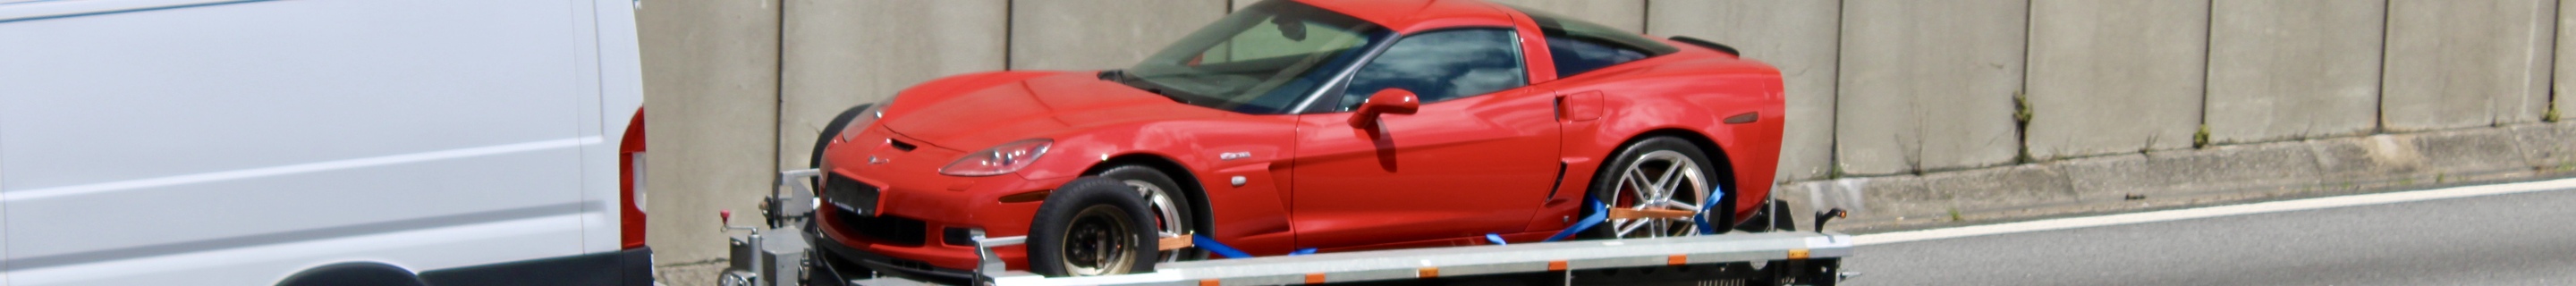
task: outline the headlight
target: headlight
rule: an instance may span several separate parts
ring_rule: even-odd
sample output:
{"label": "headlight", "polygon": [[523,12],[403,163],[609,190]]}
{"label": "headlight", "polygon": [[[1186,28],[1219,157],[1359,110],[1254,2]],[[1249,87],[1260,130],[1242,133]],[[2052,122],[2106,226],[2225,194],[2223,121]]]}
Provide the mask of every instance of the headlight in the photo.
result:
{"label": "headlight", "polygon": [[1053,141],[1049,139],[1030,139],[1007,143],[988,149],[971,153],[957,161],[940,169],[941,174],[957,176],[989,176],[1007,174],[1021,170],[1046,153]]}
{"label": "headlight", "polygon": [[888,98],[874,103],[869,104],[867,108],[861,110],[859,114],[846,123],[839,134],[841,141],[848,141],[853,139],[858,134],[862,133],[867,127],[883,117],[883,112],[893,99],[889,96]]}

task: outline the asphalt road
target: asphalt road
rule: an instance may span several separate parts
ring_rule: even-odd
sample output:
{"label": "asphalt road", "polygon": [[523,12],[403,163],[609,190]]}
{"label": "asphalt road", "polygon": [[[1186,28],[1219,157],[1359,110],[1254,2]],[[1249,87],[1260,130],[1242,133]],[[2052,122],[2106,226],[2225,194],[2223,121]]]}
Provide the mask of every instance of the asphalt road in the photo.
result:
{"label": "asphalt road", "polygon": [[2061,230],[1993,235],[1858,246],[1855,258],[1846,261],[1846,271],[1862,272],[1848,285],[2576,285],[2576,188],[2536,192]]}

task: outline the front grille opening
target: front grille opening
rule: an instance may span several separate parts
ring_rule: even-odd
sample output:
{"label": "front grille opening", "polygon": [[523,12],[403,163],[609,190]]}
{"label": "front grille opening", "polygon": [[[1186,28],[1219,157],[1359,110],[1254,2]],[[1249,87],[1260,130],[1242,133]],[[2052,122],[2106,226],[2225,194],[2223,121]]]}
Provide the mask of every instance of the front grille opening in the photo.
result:
{"label": "front grille opening", "polygon": [[954,246],[966,246],[970,247],[976,245],[968,228],[952,227],[943,228],[942,239],[944,244]]}
{"label": "front grille opening", "polygon": [[872,243],[907,247],[923,245],[926,239],[926,226],[923,221],[893,216],[862,216],[843,210],[835,209],[835,214],[841,227],[854,233]]}

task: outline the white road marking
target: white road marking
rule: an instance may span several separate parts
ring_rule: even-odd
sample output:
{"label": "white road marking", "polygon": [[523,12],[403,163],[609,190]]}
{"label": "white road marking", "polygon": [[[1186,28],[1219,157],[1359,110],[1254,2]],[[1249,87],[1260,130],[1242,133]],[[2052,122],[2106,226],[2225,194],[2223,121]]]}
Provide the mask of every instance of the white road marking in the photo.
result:
{"label": "white road marking", "polygon": [[0,202],[14,202],[146,188],[275,176],[389,165],[453,159],[573,147],[596,144],[604,140],[598,136],[582,137],[405,154],[236,170],[121,181],[25,190],[8,191],[0,196]]}
{"label": "white road marking", "polygon": [[1986,225],[1861,235],[1854,237],[1855,245],[1870,245],[1990,235],[2183,220],[2217,217],[2419,201],[2559,190],[2576,190],[2576,178],[2543,181],[2455,187],[2438,189],[2329,197],[2258,203],[2087,217],[2065,218]]}

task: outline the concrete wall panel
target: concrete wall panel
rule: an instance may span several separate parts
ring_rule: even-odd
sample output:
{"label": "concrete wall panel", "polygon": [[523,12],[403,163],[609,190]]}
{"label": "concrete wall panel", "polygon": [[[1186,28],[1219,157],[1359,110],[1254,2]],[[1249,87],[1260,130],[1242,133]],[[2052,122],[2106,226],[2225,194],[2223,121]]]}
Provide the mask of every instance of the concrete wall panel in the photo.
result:
{"label": "concrete wall panel", "polygon": [[1848,174],[1877,175],[1998,165],[2012,163],[2019,143],[2014,126],[2012,97],[2022,86],[2028,1],[2020,0],[1928,1],[1892,0],[1856,0],[1844,2],[1835,135],[1837,164]]}
{"label": "concrete wall panel", "polygon": [[1574,18],[1632,32],[1640,32],[1645,31],[1647,3],[1643,0],[1487,0],[1492,2],[1538,10]]}
{"label": "concrete wall panel", "polygon": [[1787,119],[1778,177],[1780,181],[1818,179],[1829,176],[1833,143],[1836,66],[1841,9],[1838,1],[1719,0],[1715,1],[1658,1],[1650,3],[1647,32],[1662,35],[1690,36],[1730,45],[1745,53],[1747,58],[1763,61],[1780,69],[1785,77],[1787,97]]}
{"label": "concrete wall panel", "polygon": [[2373,131],[2378,110],[2380,60],[2386,6],[2342,0],[2283,0],[2279,1],[2218,1],[2213,4],[2206,115],[2212,143],[2222,144],[2304,139],[2364,134]]}
{"label": "concrete wall panel", "polygon": [[1111,69],[1129,66],[1165,46],[1233,11],[1228,0],[1022,0],[1011,3],[1011,14],[1009,66],[1013,69],[1045,69],[1068,70]]}
{"label": "concrete wall panel", "polygon": [[2211,2],[2203,0],[2069,0],[2032,2],[2027,95],[2033,114],[2024,143],[2033,157],[2044,159],[2191,148],[2200,122]]}
{"label": "concrete wall panel", "polygon": [[718,223],[713,215],[718,209],[749,210],[768,191],[774,168],[779,46],[780,4],[754,1],[658,1],[642,5],[636,14],[644,71],[648,142],[645,207],[651,214],[647,228],[647,242],[654,248],[657,263],[669,265],[723,258],[725,236],[715,231]]}
{"label": "concrete wall panel", "polygon": [[789,169],[810,168],[811,151],[817,136],[833,117],[855,104],[880,101],[911,85],[948,75],[1004,69],[1007,9],[1007,0],[871,1],[792,0],[785,12],[781,93],[778,123],[778,167]]}
{"label": "concrete wall panel", "polygon": [[2476,1],[2430,0],[2392,0],[2389,5],[2387,46],[2381,110],[2383,127],[2394,132],[2483,126],[2537,121],[2546,99],[2554,38],[2555,0],[2504,0]]}
{"label": "concrete wall panel", "polygon": [[2568,94],[2576,94],[2576,0],[2560,0],[2557,4],[2556,26],[2554,86],[2551,101],[2557,118],[2549,119],[2563,121],[2576,117],[2576,97]]}

